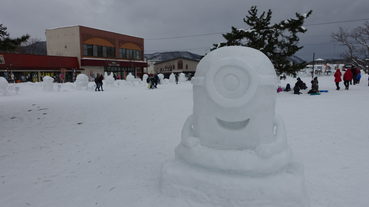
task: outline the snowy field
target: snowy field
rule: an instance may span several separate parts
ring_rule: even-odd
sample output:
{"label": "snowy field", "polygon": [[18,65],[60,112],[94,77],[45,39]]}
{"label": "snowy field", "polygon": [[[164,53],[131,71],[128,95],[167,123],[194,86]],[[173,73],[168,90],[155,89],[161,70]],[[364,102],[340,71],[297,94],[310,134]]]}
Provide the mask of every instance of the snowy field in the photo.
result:
{"label": "snowy field", "polygon": [[[99,92],[73,89],[70,84],[64,84],[60,91],[48,92],[41,90],[40,85],[27,83],[18,84],[19,90],[17,95],[14,90],[5,96],[0,94],[0,207],[34,206],[39,207],[81,207],[102,206],[106,207],[121,206],[137,207],[198,206],[191,201],[161,196],[159,189],[159,180],[161,167],[163,163],[174,158],[174,149],[180,141],[180,132],[185,120],[192,112],[192,85],[188,82],[176,85],[172,84],[159,85],[158,89],[150,90],[144,85],[131,86],[123,84],[118,87],[105,87],[105,92]],[[366,74],[359,85],[351,86],[350,90],[336,91],[332,77],[319,77],[319,87],[330,91],[319,96],[309,96],[305,90],[302,95],[295,95],[291,92],[278,94],[277,103],[277,111],[285,121],[289,143],[297,159],[304,164],[306,184],[312,207],[367,207],[369,203],[369,89]],[[281,82],[282,87],[289,81],[293,87],[295,80],[289,79]],[[301,78],[310,87],[310,78]]]}

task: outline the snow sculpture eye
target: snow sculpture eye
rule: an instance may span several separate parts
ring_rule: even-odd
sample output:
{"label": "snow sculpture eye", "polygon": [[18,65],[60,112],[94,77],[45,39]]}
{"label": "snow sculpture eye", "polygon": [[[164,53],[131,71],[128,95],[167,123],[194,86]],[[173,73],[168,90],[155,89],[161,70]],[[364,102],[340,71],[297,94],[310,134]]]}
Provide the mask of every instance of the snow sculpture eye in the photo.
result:
{"label": "snow sculpture eye", "polygon": [[233,58],[224,60],[224,58],[220,64],[213,64],[211,70],[209,70],[206,76],[206,87],[209,94],[212,99],[218,104],[225,107],[237,107],[241,106],[245,104],[254,96],[255,92],[257,86],[255,78],[257,78],[254,74],[252,69],[249,68],[246,63],[240,60]]}

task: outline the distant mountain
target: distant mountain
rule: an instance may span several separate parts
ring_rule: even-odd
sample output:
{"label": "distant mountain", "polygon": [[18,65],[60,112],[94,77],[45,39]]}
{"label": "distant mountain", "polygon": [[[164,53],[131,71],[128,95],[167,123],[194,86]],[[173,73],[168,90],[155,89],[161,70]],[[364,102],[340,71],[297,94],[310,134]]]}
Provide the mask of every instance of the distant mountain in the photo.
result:
{"label": "distant mountain", "polygon": [[17,52],[22,54],[26,54],[43,55],[47,55],[46,41],[38,41],[29,45],[18,48]]}
{"label": "distant mountain", "polygon": [[157,62],[161,62],[175,59],[180,58],[199,61],[203,56],[195,54],[190,52],[184,51],[174,51],[172,52],[158,52],[151,54],[145,54],[145,58],[150,61]]}
{"label": "distant mountain", "polygon": [[293,62],[295,64],[299,64],[307,62],[301,58],[297,56],[293,55],[294,56],[288,57],[288,60]]}

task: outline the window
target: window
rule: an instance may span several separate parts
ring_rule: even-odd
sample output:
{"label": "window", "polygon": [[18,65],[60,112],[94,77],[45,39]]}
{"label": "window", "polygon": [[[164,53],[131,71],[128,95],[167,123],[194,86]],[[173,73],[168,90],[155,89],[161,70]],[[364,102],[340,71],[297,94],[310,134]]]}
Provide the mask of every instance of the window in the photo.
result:
{"label": "window", "polygon": [[115,57],[115,49],[114,47],[110,47],[95,45],[83,45],[83,55],[85,56],[102,57]]}
{"label": "window", "polygon": [[93,56],[93,45],[83,45],[84,51],[84,56]]}
{"label": "window", "polygon": [[178,60],[177,65],[178,65],[178,69],[183,69],[183,61],[182,60]]}

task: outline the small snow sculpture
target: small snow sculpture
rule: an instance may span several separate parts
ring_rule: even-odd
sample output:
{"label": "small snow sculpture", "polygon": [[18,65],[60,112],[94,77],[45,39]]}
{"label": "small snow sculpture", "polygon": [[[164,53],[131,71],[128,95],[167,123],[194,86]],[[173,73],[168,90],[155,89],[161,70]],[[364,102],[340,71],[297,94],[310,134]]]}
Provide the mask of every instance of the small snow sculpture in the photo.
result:
{"label": "small snow sculpture", "polygon": [[160,73],[159,75],[158,73],[159,80],[159,84],[164,84],[164,75]]}
{"label": "small snow sculpture", "polygon": [[7,95],[8,93],[8,85],[9,85],[7,80],[3,77],[0,77],[0,92],[4,93],[3,94],[3,95]]}
{"label": "small snow sculpture", "polygon": [[114,86],[114,83],[115,81],[113,73],[111,73],[108,75],[107,76],[107,72],[105,72],[104,80],[103,80],[105,85],[108,86]]}
{"label": "small snow sculpture", "polygon": [[233,46],[220,48],[211,52],[202,59],[198,65],[196,73],[192,81],[193,85],[193,113],[189,116],[184,124],[181,135],[181,142],[175,150],[175,160],[167,163],[163,166],[161,184],[162,192],[166,194],[218,206],[226,207],[230,206],[239,207],[243,206],[264,207],[268,206],[279,207],[308,207],[304,185],[302,168],[292,161],[291,151],[287,144],[285,128],[282,119],[275,115],[277,77],[271,61],[260,51],[245,47]]}
{"label": "small snow sculpture", "polygon": [[130,72],[126,77],[127,84],[132,85],[130,86],[134,86],[135,78]]}
{"label": "small snow sculpture", "polygon": [[148,75],[146,74],[144,74],[142,80],[142,81],[145,85],[147,83]]}
{"label": "small snow sculpture", "polygon": [[177,81],[175,80],[176,78],[174,73],[171,73],[169,77],[169,81],[170,83],[174,83]]}
{"label": "small snow sculpture", "polygon": [[187,81],[187,79],[184,73],[180,73],[179,76],[179,82],[182,83]]}
{"label": "small snow sculpture", "polygon": [[80,90],[84,89],[87,90],[89,81],[88,78],[88,76],[84,74],[78,74],[76,78],[75,85],[76,83],[76,89]]}
{"label": "small snow sculpture", "polygon": [[44,76],[43,78],[42,87],[44,91],[48,91],[49,92],[53,91],[54,83],[53,85],[54,79],[52,77],[48,76]]}

